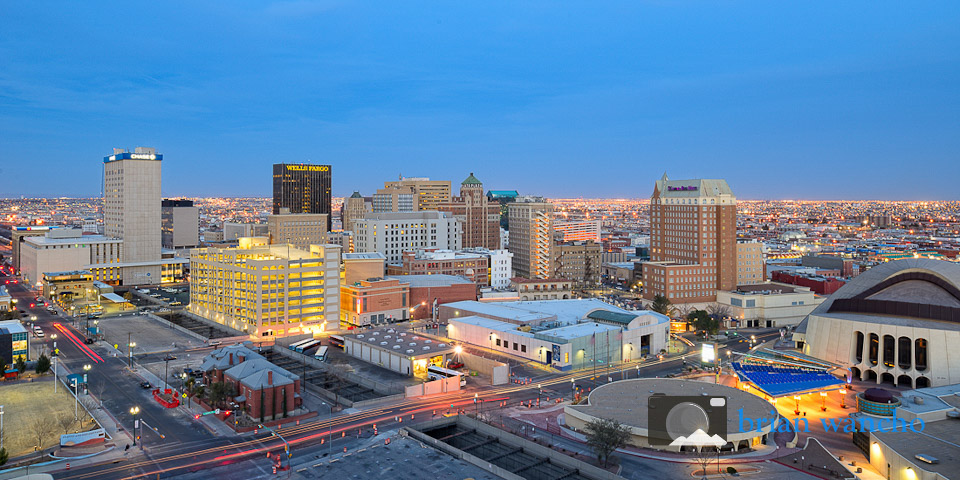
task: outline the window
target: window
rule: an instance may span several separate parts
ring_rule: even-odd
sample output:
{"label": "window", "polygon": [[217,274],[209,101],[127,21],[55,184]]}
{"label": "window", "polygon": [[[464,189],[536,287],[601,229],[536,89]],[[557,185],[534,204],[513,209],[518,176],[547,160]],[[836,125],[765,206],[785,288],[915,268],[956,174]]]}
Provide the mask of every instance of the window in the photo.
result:
{"label": "window", "polygon": [[513,350],[516,351],[518,350],[518,344],[515,342],[513,345]]}
{"label": "window", "polygon": [[521,349],[520,351],[524,353],[526,353],[527,350],[526,345],[521,345]]}
{"label": "window", "polygon": [[501,346],[501,341],[500,339],[496,339],[496,344],[497,346]]}
{"label": "window", "polygon": [[564,363],[568,363],[570,362],[569,357],[569,352],[565,352],[564,355]]}
{"label": "window", "polygon": [[510,348],[510,344],[509,341],[504,340],[503,343],[503,345],[505,349],[509,349]]}

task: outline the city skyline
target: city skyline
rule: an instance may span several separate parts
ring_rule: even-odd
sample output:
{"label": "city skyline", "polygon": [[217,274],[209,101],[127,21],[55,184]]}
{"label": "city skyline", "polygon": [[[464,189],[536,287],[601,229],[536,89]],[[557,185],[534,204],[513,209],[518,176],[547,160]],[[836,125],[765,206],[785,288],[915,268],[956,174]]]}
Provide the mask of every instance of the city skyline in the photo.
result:
{"label": "city skyline", "polygon": [[[651,182],[666,171],[671,178],[726,178],[743,199],[947,200],[956,198],[949,175],[928,175],[957,163],[960,94],[953,87],[960,78],[959,5],[943,3],[917,8],[863,8],[874,4],[776,6],[753,2],[717,7],[631,3],[599,9],[582,5],[558,11],[542,5],[431,6],[408,4],[390,12],[353,3],[292,3],[196,6],[189,16],[157,6],[63,7],[51,10],[29,4],[10,5],[0,23],[0,48],[5,58],[0,101],[0,197],[97,196],[99,180],[94,164],[116,145],[151,145],[166,155],[164,196],[268,196],[270,164],[281,162],[334,165],[333,196],[343,197],[358,189],[365,195],[398,175],[457,180],[473,170],[487,187],[553,197],[647,198]],[[111,30],[98,27],[106,17],[122,19],[127,29],[158,34],[127,35],[119,43]]]}

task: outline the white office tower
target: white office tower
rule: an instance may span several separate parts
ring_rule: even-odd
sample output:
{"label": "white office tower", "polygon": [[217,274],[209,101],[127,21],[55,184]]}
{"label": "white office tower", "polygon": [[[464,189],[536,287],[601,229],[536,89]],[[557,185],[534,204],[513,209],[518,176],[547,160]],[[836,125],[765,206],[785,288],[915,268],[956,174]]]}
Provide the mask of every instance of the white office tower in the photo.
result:
{"label": "white office tower", "polygon": [[162,157],[154,148],[138,147],[132,152],[115,148],[113,155],[104,158],[104,224],[106,237],[122,239],[121,263],[124,285],[161,284],[161,165]]}

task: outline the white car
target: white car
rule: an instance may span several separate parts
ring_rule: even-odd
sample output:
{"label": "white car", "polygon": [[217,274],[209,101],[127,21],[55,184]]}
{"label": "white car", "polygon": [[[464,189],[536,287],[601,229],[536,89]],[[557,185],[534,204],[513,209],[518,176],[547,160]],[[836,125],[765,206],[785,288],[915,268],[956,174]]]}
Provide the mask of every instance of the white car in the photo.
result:
{"label": "white car", "polygon": [[41,328],[37,327],[34,327],[34,333],[36,337],[42,338],[45,336],[44,333]]}

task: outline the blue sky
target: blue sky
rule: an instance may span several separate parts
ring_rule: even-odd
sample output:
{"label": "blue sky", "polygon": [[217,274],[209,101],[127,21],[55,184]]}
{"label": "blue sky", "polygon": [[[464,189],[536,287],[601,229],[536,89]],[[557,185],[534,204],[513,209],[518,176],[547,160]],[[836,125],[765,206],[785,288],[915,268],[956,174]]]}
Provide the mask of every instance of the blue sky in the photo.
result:
{"label": "blue sky", "polygon": [[156,146],[164,156],[163,193],[168,196],[269,196],[272,162],[332,163],[335,195],[372,191],[401,174],[460,181],[473,171],[489,188],[558,197],[647,197],[664,170],[673,178],[725,177],[740,199],[957,199],[960,129],[960,2],[771,2],[767,1],[427,2],[0,2],[0,196],[75,196],[99,194],[102,158],[114,147]]}

